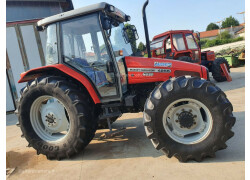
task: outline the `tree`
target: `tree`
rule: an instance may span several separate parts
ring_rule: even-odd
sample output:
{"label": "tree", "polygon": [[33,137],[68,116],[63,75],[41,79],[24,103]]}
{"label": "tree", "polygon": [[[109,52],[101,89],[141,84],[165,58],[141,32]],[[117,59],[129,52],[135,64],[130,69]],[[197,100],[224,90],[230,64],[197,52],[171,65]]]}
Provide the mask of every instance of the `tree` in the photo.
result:
{"label": "tree", "polygon": [[131,26],[133,25],[126,23],[125,26],[127,30],[126,31],[131,44],[133,53],[135,54],[137,51],[136,38],[133,31],[132,30]]}
{"label": "tree", "polygon": [[225,21],[222,22],[222,28],[225,28],[233,26],[239,26],[239,21],[233,17],[231,16],[227,18],[226,17]]}
{"label": "tree", "polygon": [[206,31],[208,31],[218,29],[219,29],[219,26],[218,25],[214,23],[211,23],[207,26]]}
{"label": "tree", "polygon": [[138,46],[138,51],[142,52],[145,51],[146,47],[141,41]]}

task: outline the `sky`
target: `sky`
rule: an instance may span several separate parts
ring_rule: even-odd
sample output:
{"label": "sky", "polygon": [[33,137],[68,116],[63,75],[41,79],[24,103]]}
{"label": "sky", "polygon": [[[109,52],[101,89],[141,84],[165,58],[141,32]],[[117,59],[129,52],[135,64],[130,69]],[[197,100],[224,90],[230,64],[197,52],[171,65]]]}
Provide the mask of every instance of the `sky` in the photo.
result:
{"label": "sky", "polygon": [[[232,15],[234,17],[239,20],[240,24],[244,22],[243,15],[237,14],[237,13],[245,11],[245,0],[149,0],[149,4],[146,9],[148,24],[149,34],[150,40],[156,35],[165,32],[169,30],[192,30],[201,32],[206,30],[207,25],[212,22],[217,22],[226,18]],[[145,1],[146,0],[103,0],[106,2],[113,5],[121,10],[126,14],[131,16],[131,21],[128,23],[135,25],[137,29],[139,35],[139,39],[137,42],[137,46],[141,42],[145,43],[145,36],[142,17],[142,7]],[[104,1],[96,0],[72,0],[75,9],[85,6],[101,2]]]}

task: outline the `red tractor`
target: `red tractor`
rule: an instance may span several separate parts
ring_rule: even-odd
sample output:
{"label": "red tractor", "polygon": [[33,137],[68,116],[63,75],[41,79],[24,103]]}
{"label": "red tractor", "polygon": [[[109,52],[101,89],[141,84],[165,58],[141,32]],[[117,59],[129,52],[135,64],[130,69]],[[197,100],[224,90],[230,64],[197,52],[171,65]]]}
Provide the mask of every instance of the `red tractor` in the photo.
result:
{"label": "red tractor", "polygon": [[[199,64],[204,66],[208,68],[208,69],[212,74],[214,79],[219,82],[226,81],[227,79],[226,75],[223,70],[223,64],[225,64],[228,72],[230,72],[229,65],[225,58],[215,58],[215,54],[214,51],[207,51],[201,52],[201,47],[199,42],[198,44],[194,36],[194,32],[189,30],[172,30],[158,35],[154,37],[151,43],[151,52],[153,57],[161,58],[172,59],[189,62]],[[200,37],[199,32],[195,33],[198,40],[200,42]]]}
{"label": "red tractor", "polygon": [[[169,158],[174,156],[181,161],[193,160],[200,161],[206,157],[214,157],[216,151],[227,148],[225,142],[235,134],[231,130],[235,122],[235,118],[232,113],[233,109],[232,105],[222,90],[212,83],[206,80],[209,76],[206,68],[197,64],[190,64],[188,67],[186,62],[153,58],[133,57],[131,46],[124,23],[130,20],[130,17],[112,5],[105,3],[99,3],[46,18],[38,22],[37,31],[47,31],[46,52],[46,66],[30,70],[21,74],[19,83],[27,82],[26,87],[22,90],[16,111],[23,136],[28,142],[30,147],[36,148],[37,154],[45,154],[48,159],[59,159],[68,158],[81,151],[88,145],[95,135],[98,124],[104,121],[110,126],[123,113],[144,111],[143,118],[146,134],[157,150],[162,150]],[[147,48],[149,43],[145,10],[148,3],[148,0],[143,7],[144,22],[147,42]],[[132,27],[133,31],[137,36],[136,28]]]}

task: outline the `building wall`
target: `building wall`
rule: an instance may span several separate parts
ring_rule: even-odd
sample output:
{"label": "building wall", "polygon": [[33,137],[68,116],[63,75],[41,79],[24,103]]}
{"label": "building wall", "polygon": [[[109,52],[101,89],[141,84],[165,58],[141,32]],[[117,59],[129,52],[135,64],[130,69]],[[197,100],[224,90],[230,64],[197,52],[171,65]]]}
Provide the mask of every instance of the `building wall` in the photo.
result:
{"label": "building wall", "polygon": [[[6,99],[7,97],[6,105],[7,111],[15,111],[15,102],[20,95],[20,90],[25,86],[25,82],[20,84],[18,82],[21,73],[31,69],[45,65],[45,52],[46,48],[45,46],[46,36],[45,32],[38,32],[35,27],[38,20],[37,17],[41,15],[44,16],[44,6],[39,6],[39,4],[31,11],[22,16],[18,20],[18,13],[15,13],[15,11],[22,12],[23,9],[27,9],[31,8],[35,6],[34,2],[30,3],[18,1],[20,5],[13,3],[15,4],[10,5],[11,3],[7,1],[7,20],[6,35]],[[55,2],[52,2],[54,9],[50,15],[59,13],[64,12],[65,7],[61,7],[61,5],[59,2],[55,7]],[[18,22],[13,22],[14,19]],[[47,2],[47,5],[51,4]],[[15,15],[11,15],[12,12]],[[35,12],[39,11],[40,13]],[[32,20],[25,20],[30,19]]]}

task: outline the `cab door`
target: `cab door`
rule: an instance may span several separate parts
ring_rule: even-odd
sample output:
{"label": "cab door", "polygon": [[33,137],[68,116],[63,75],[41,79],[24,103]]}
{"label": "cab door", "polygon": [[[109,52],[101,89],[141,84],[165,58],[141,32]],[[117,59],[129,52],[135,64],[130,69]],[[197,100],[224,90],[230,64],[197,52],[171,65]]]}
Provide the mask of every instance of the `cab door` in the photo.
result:
{"label": "cab door", "polygon": [[71,66],[81,72],[88,77],[97,90],[102,99],[116,99],[120,97],[117,80],[114,72],[108,71],[107,66],[111,60],[109,53],[107,50],[103,35],[98,18],[98,14],[93,14],[91,15],[85,16],[61,22],[62,50],[62,57],[65,63]]}

